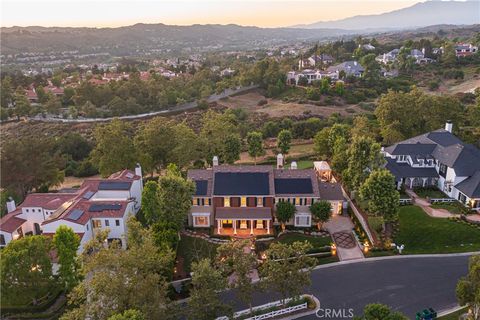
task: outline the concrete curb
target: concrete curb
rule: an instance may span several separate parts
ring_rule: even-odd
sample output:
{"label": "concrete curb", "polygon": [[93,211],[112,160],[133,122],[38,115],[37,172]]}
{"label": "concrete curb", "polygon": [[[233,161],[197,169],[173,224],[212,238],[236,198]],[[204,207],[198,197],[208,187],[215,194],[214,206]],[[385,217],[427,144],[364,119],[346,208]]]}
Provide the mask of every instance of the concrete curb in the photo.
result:
{"label": "concrete curb", "polygon": [[465,308],[467,306],[458,306],[438,312],[437,317],[440,317],[445,316],[458,311]]}
{"label": "concrete curb", "polygon": [[460,253],[442,254],[429,254],[407,255],[401,255],[381,257],[366,258],[362,259],[348,260],[332,263],[317,266],[312,269],[315,270],[329,268],[342,265],[360,263],[364,263],[374,261],[392,260],[399,259],[406,259],[429,258],[442,258],[451,257],[468,256],[480,254],[480,251],[473,252]]}

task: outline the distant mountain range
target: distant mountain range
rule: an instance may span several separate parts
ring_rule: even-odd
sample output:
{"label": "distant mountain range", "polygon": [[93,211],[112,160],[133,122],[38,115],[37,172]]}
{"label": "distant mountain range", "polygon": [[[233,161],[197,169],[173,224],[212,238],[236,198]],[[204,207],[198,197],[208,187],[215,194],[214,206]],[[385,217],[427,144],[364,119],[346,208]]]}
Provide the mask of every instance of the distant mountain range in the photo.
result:
{"label": "distant mountain range", "polygon": [[434,0],[415,4],[410,7],[382,14],[359,16],[335,21],[323,22],[286,28],[271,28],[247,27],[236,25],[202,25],[180,26],[160,24],[143,24],[114,28],[78,28],[56,27],[2,27],[0,34],[1,54],[19,54],[17,53],[76,51],[80,53],[108,53],[115,56],[140,55],[162,52],[208,51],[215,50],[244,50],[264,48],[274,45],[305,41],[312,41],[336,39],[340,37],[362,34],[385,33],[415,29],[428,26],[442,25],[452,29],[457,25],[471,25],[480,23],[480,1],[441,1]]}
{"label": "distant mountain range", "polygon": [[323,21],[310,24],[297,25],[293,27],[300,28],[314,29],[321,28],[330,28],[352,30],[369,30],[373,31],[390,30],[429,26],[441,24],[464,25],[476,24],[480,23],[480,1],[476,0],[462,1],[444,1],[432,0],[415,4],[409,7],[381,14],[371,15],[361,15],[334,21]]}

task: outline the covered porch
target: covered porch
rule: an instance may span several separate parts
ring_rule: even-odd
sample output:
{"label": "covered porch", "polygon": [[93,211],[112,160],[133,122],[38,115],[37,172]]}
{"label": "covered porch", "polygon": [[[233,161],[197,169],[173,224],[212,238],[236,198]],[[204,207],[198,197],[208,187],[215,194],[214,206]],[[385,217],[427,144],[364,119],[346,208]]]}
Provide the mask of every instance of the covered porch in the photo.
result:
{"label": "covered porch", "polygon": [[252,236],[273,234],[273,225],[272,221],[271,208],[267,207],[220,207],[216,209],[215,218],[214,233],[219,235],[242,236]]}

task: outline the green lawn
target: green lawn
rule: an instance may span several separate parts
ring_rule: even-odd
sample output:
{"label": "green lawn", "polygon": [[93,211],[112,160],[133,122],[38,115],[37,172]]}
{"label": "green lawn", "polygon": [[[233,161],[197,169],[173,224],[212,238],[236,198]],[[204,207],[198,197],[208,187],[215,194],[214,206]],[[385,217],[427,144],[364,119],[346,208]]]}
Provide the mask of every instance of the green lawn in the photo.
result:
{"label": "green lawn", "polygon": [[414,191],[419,197],[424,198],[428,198],[426,197],[433,198],[448,198],[448,196],[444,193],[438,189],[434,187],[425,187],[427,188],[417,187],[419,188],[414,188]]}
{"label": "green lawn", "polygon": [[420,207],[414,206],[405,206],[399,208],[399,230],[394,239],[395,244],[405,244],[404,253],[409,254],[432,253],[446,253],[475,251],[480,250],[480,230],[472,226],[441,218],[433,218],[427,215]]}
{"label": "green lawn", "polygon": [[298,169],[309,169],[313,168],[313,161],[307,160],[299,160],[301,161],[297,161],[297,165]]}
{"label": "green lawn", "polygon": [[184,261],[184,269],[187,274],[191,271],[191,263],[205,258],[213,258],[216,254],[216,250],[219,245],[208,242],[203,239],[182,235],[182,236],[177,248],[177,257],[183,257]]}
{"label": "green lawn", "polygon": [[451,203],[436,203],[431,205],[432,208],[443,209],[445,209],[454,214],[463,214],[468,213],[468,209],[466,208],[461,204],[457,202],[453,202]]}
{"label": "green lawn", "polygon": [[330,236],[322,237],[317,237],[309,236],[304,234],[296,233],[288,233],[279,237],[276,241],[287,244],[290,244],[297,241],[307,241],[315,248],[321,247],[328,246],[333,242]]}

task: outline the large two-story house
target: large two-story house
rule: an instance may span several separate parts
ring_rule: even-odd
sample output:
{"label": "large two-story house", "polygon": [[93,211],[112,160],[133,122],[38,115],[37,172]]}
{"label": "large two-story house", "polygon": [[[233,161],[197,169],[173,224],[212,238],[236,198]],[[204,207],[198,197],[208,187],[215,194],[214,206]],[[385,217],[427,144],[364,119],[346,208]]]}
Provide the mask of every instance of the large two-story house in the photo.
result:
{"label": "large two-story house", "polygon": [[480,210],[480,150],[472,145],[464,143],[452,133],[452,122],[447,122],[445,128],[423,134],[387,147],[383,150],[387,162],[386,167],[395,176],[399,189],[403,184],[408,188],[419,186],[436,186],[447,195],[474,209]]}
{"label": "large two-story house", "polygon": [[277,168],[267,165],[245,166],[219,165],[215,160],[212,168],[192,170],[188,171],[188,178],[193,180],[196,185],[196,192],[193,198],[193,204],[189,217],[189,225],[196,228],[207,228],[214,227],[214,234],[235,235],[252,235],[273,234],[273,224],[278,224],[275,214],[276,203],[280,201],[287,201],[297,206],[295,215],[288,224],[298,227],[310,227],[312,223],[312,217],[309,209],[310,205],[321,199],[331,200],[334,214],[341,213],[344,199],[340,185],[336,183],[324,182],[319,181],[313,169],[300,170],[296,168],[296,164],[292,163],[289,169],[283,168],[283,157],[279,155]]}
{"label": "large two-story house", "polygon": [[84,244],[94,237],[95,233],[99,230],[109,228],[109,233],[107,239],[111,241],[117,238],[125,248],[126,242],[124,236],[126,229],[126,222],[129,215],[134,215],[139,211],[141,204],[141,195],[143,188],[141,167],[137,165],[135,171],[125,170],[112,174],[108,179],[88,179],[84,181],[80,188],[60,190],[56,193],[34,193],[28,194],[23,202],[17,207],[14,201],[10,199],[7,204],[7,215],[0,219],[0,247],[6,245],[11,241],[26,235],[42,235],[53,236],[59,226],[64,225],[71,227],[81,240],[79,251],[82,251]]}

